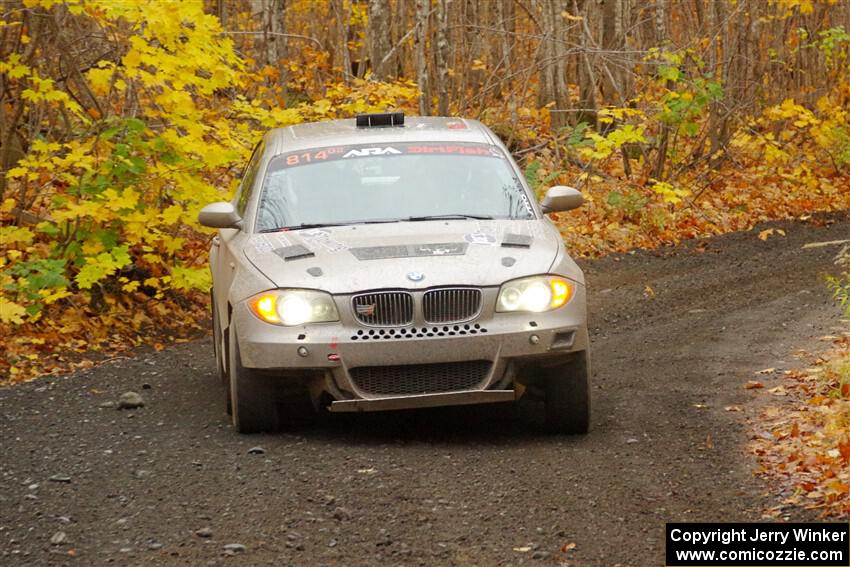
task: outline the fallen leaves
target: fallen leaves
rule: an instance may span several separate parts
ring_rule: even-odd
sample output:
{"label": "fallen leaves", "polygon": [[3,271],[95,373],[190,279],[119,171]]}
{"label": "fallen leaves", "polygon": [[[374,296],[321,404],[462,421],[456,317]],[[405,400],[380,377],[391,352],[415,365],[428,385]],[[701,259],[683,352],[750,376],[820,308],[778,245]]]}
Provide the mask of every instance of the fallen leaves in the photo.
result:
{"label": "fallen leaves", "polygon": [[780,494],[785,495],[785,503],[818,509],[825,515],[838,516],[850,514],[850,339],[844,336],[835,340],[836,349],[803,371],[787,371],[784,375],[784,383],[765,392],[785,399],[763,409],[750,446],[760,465],[759,475],[769,480]]}
{"label": "fallen leaves", "polygon": [[764,386],[761,382],[757,381],[753,381],[751,380],[746,383],[744,387],[749,390],[754,389],[760,389],[764,388]]}
{"label": "fallen leaves", "polygon": [[775,234],[785,237],[786,235],[785,231],[781,229],[777,229],[769,228],[771,229],[766,229],[759,232],[758,237],[760,240],[765,241],[771,236]]}
{"label": "fallen leaves", "polygon": [[[206,294],[196,294],[191,301],[175,301],[169,298],[138,303],[134,301],[112,306],[110,312],[99,312],[89,306],[81,305],[75,308],[52,306],[45,311],[46,317],[37,323],[27,323],[13,327],[0,323],[0,363],[0,385],[26,381],[45,374],[60,374],[88,368],[126,354],[132,349],[146,345],[160,351],[164,346],[202,336],[208,327],[209,311]],[[79,295],[73,299],[79,301]]]}

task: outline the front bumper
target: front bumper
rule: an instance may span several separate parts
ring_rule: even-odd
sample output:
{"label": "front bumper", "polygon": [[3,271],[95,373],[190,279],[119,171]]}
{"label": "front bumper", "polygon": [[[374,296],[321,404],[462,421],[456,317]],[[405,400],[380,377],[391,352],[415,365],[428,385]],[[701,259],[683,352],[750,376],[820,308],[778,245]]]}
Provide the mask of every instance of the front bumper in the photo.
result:
{"label": "front bumper", "polygon": [[[289,327],[269,325],[257,319],[243,302],[235,306],[230,323],[235,326],[243,366],[264,370],[272,378],[300,378],[307,381],[315,398],[324,393],[331,399],[331,411],[367,411],[508,401],[518,396],[514,383],[533,381],[527,369],[564,360],[572,353],[588,349],[584,287],[578,285],[571,301],[560,309],[545,313],[494,313],[495,299],[498,289],[484,289],[483,308],[475,320],[459,324],[430,325],[418,320],[409,326],[394,329],[366,327],[358,322],[350,306],[350,296],[334,296],[342,320],[338,322]],[[358,377],[364,369],[400,369],[402,377],[406,367],[414,371],[454,363],[462,365],[471,362],[488,363],[478,378],[450,391],[370,391]]]}

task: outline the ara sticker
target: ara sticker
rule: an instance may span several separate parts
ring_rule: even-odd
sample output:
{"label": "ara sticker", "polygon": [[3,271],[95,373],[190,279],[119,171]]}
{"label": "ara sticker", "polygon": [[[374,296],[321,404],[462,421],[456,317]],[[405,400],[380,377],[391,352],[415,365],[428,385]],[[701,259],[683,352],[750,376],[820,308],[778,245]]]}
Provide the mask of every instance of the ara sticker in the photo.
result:
{"label": "ara sticker", "polygon": [[343,158],[389,155],[397,155],[402,153],[402,152],[392,147],[381,148],[379,147],[369,148],[351,149],[343,155]]}

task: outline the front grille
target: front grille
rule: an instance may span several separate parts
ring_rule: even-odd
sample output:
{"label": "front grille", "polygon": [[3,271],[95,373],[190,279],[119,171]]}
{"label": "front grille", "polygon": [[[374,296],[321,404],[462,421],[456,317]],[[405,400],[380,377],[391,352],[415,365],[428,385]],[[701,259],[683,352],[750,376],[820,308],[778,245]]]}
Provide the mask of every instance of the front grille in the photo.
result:
{"label": "front grille", "polygon": [[470,288],[448,288],[427,291],[423,298],[423,314],[426,322],[439,324],[463,322],[474,318],[480,310],[482,295],[480,289]]}
{"label": "front grille", "polygon": [[351,379],[357,388],[363,392],[372,395],[410,395],[452,392],[472,389],[482,384],[490,372],[491,362],[483,360],[462,362],[390,366],[357,367],[350,370]]}
{"label": "front grille", "polygon": [[352,304],[355,316],[362,324],[370,326],[401,326],[413,323],[414,309],[413,297],[410,293],[401,291],[384,291],[357,295],[352,298]]}

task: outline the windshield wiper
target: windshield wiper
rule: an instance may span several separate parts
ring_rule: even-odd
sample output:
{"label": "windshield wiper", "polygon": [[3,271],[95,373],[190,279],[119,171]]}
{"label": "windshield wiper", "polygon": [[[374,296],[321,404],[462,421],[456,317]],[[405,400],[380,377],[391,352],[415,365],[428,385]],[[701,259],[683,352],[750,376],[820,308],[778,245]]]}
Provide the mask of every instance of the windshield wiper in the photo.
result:
{"label": "windshield wiper", "polygon": [[346,226],[364,224],[374,224],[399,222],[399,219],[376,219],[372,220],[356,221],[330,223],[302,223],[300,224],[260,230],[259,233],[271,233],[275,232],[308,229],[329,227]]}
{"label": "windshield wiper", "polygon": [[268,233],[284,231],[317,228],[336,226],[343,226],[355,223],[302,223],[302,224],[272,228],[259,230],[260,233]]}
{"label": "windshield wiper", "polygon": [[458,214],[442,214],[438,215],[412,216],[407,218],[406,220],[414,222],[419,221],[442,220],[462,220],[466,219],[487,220],[493,220],[494,216],[484,215]]}

